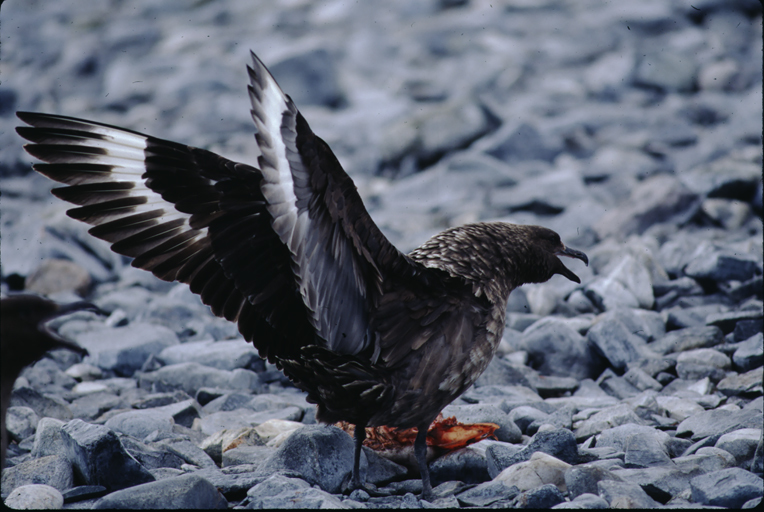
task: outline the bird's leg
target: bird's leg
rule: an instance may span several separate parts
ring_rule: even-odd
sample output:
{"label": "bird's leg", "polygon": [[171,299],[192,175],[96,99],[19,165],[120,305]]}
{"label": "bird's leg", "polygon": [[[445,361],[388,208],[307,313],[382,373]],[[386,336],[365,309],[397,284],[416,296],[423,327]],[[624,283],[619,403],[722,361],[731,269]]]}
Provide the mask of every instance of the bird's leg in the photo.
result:
{"label": "bird's leg", "polygon": [[426,458],[427,448],[426,441],[427,433],[429,426],[429,422],[419,426],[417,436],[414,445],[414,451],[419,466],[422,482],[422,498],[430,502],[432,498],[432,488],[430,478],[429,470]]}
{"label": "bird's leg", "polygon": [[360,476],[360,458],[363,442],[366,436],[365,424],[365,423],[355,425],[354,438],[355,442],[354,461],[351,484],[351,489],[364,489],[364,486]]}

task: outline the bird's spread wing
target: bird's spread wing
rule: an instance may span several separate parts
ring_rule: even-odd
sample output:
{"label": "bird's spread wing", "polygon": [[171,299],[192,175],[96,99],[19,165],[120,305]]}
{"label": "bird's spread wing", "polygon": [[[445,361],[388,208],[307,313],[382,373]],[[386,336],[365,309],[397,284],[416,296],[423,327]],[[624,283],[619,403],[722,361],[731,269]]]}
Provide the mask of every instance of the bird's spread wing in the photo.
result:
{"label": "bird's spread wing", "polygon": [[134,258],[133,265],[150,271],[162,279],[187,283],[217,315],[238,322],[241,333],[270,358],[296,358],[301,347],[314,342],[338,353],[352,355],[375,350],[369,325],[371,312],[382,295],[385,275],[415,275],[423,268],[396,250],[371,220],[353,184],[323,140],[314,135],[289,97],[285,96],[263,64],[253,55],[249,89],[260,151],[259,168],[230,161],[211,152],[100,123],[56,115],[20,112],[17,116],[30,126],[17,128],[18,134],[32,142],[25,149],[45,163],[35,165],[36,171],[68,186],[53,190],[55,195],[78,206],[67,214],[94,226],[89,233],[111,243],[114,251]]}

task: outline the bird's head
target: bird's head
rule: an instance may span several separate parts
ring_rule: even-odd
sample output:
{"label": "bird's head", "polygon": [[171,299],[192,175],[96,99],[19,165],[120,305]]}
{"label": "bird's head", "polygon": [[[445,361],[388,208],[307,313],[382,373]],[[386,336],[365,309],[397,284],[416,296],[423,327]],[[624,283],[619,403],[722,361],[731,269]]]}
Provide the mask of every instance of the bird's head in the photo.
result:
{"label": "bird's head", "polygon": [[560,256],[582,260],[588,267],[588,258],[585,253],[568,247],[562,242],[559,235],[553,230],[539,226],[520,226],[526,238],[525,246],[527,249],[524,268],[528,269],[526,283],[534,283],[545,282],[555,274],[559,274],[576,283],[581,283],[580,278],[565,266]]}

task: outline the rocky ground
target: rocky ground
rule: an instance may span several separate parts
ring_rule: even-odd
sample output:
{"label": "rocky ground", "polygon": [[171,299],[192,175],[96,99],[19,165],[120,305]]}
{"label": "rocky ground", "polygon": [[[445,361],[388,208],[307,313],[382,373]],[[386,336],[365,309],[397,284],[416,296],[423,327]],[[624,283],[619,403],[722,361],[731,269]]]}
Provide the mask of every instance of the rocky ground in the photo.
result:
{"label": "rocky ground", "polygon": [[[80,312],[59,323],[60,332],[89,349],[88,359],[57,351],[25,371],[16,384],[7,422],[12,441],[1,494],[7,505],[40,507],[246,507],[250,508],[553,507],[558,508],[756,506],[762,497],[762,10],[756,0],[653,0],[640,2],[497,0],[210,2],[164,1],[101,2],[8,0],[1,10],[0,167],[3,294],[24,289],[63,301],[86,297],[111,313],[107,319]],[[215,317],[182,285],[167,284],[133,268],[64,214],[67,205],[48,194],[52,184],[33,173],[15,130],[17,109],[85,117],[209,149],[235,160],[253,162],[257,156],[245,86],[249,49],[260,56],[353,177],[375,221],[400,249],[410,250],[444,227],[480,220],[541,224],[557,230],[566,243],[589,254],[590,268],[576,267],[581,286],[561,278],[516,290],[511,296],[502,350],[476,384],[444,412],[463,421],[498,423],[497,437],[448,454],[433,454],[434,502],[420,501],[418,475],[370,450],[365,451],[365,475],[381,496],[342,492],[352,465],[352,439],[338,428],[316,425],[313,405],[239,336],[234,326]]]}

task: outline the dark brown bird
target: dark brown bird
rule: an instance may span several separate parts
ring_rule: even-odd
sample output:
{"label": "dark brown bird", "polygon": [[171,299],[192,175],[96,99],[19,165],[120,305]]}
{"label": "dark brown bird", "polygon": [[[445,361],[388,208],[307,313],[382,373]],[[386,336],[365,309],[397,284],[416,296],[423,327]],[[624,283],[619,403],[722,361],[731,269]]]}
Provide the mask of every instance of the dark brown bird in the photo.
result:
{"label": "dark brown bird", "polygon": [[87,355],[87,351],[50,329],[46,324],[53,319],[73,312],[86,310],[101,313],[100,309],[88,302],[78,302],[62,305],[38,296],[19,294],[0,299],[0,344],[2,359],[2,376],[0,380],[2,412],[0,418],[2,422],[2,458],[1,465],[3,469],[8,441],[5,424],[6,412],[9,406],[14,382],[24,368],[38,360],[48,351],[59,348],[66,348],[82,355]]}
{"label": "dark brown bird", "polygon": [[369,216],[354,185],[324,141],[315,136],[290,98],[284,94],[261,61],[252,53],[249,93],[260,155],[256,166],[230,161],[211,152],[100,123],[56,115],[21,112],[17,116],[32,127],[17,127],[18,134],[32,142],[25,150],[45,163],[33,166],[39,173],[68,186],[52,190],[55,196],[80,206],[68,211],[69,216],[93,225],[90,234],[112,243],[113,251],[134,258],[133,265],[150,271],[163,280],[186,282],[217,315],[238,323],[239,331],[318,405],[317,418],[325,423],[345,420],[357,425],[352,485],[360,486],[359,457],[366,426],[418,427],[415,446],[426,498],[432,494],[425,456],[426,430],[441,409],[468,388],[488,365],[501,338],[509,292],[524,283],[543,282],[556,274],[581,282],[557,257],[567,256],[589,262],[583,253],[566,247],[555,232],[543,227],[481,222],[447,230],[406,256],[389,242]]}

